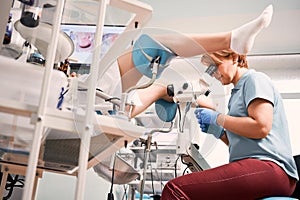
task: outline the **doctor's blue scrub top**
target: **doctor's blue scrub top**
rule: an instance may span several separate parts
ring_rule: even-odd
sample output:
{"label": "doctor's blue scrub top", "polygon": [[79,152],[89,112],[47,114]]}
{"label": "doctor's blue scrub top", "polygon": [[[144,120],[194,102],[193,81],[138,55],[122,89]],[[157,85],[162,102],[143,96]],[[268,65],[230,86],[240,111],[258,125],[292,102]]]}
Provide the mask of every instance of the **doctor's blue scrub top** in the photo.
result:
{"label": "doctor's blue scrub top", "polygon": [[241,159],[252,158],[271,161],[277,164],[290,176],[298,180],[298,175],[295,162],[293,158],[292,153],[289,135],[288,123],[286,117],[282,99],[279,93],[275,88],[270,78],[263,73],[250,69],[244,74],[232,90],[231,97],[228,106],[229,113],[227,115],[241,117],[248,116],[248,112],[247,109],[250,103],[255,99],[260,98],[269,101],[273,106],[273,116],[272,129],[266,138],[258,139],[253,139],[241,136],[229,131],[226,131],[229,142],[229,146],[230,162],[236,161]]}

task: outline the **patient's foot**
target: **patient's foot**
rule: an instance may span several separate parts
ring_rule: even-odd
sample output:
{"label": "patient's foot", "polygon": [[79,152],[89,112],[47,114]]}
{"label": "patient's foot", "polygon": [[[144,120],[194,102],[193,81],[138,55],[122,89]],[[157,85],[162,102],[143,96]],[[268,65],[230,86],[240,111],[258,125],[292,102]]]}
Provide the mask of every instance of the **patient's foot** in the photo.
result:
{"label": "patient's foot", "polygon": [[263,12],[260,16],[246,24],[238,28],[233,30],[231,34],[231,41],[230,48],[235,51],[241,54],[247,54],[251,49],[253,45],[255,38],[260,31],[264,28],[268,27],[271,21],[273,13],[273,6],[269,5]]}

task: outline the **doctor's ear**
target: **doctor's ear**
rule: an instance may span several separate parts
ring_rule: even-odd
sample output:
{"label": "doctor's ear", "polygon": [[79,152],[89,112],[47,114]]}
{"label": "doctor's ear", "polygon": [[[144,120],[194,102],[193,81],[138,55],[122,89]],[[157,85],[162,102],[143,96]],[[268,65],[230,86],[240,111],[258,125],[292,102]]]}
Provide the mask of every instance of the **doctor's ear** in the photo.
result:
{"label": "doctor's ear", "polygon": [[238,61],[238,66],[242,67],[243,68],[248,68],[248,64],[247,60],[246,55],[240,55],[239,54],[238,59],[237,63]]}

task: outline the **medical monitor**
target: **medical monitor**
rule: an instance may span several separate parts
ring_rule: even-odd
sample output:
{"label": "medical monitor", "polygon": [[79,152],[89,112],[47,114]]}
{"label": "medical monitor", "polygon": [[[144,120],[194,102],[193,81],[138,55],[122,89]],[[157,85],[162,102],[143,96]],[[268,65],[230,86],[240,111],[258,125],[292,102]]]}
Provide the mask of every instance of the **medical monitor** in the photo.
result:
{"label": "medical monitor", "polygon": [[[78,66],[85,68],[84,73],[87,73],[89,67],[92,62],[93,52],[95,48],[95,39],[96,25],[92,24],[62,24],[61,29],[70,37],[74,44],[74,49],[73,53],[70,57],[71,68],[78,68]],[[103,29],[103,33],[101,49],[101,55],[99,55],[99,60],[105,54],[112,45],[117,38],[119,34],[120,34],[124,31],[126,27],[122,25],[104,25]]]}

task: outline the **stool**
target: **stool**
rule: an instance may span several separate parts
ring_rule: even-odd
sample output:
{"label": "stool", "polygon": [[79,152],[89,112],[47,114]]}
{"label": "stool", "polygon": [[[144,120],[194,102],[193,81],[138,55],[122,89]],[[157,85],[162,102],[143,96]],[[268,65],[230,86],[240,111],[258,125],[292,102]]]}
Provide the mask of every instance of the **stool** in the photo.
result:
{"label": "stool", "polygon": [[[295,200],[300,199],[300,182],[297,182],[297,183],[294,193],[293,192],[292,197],[268,197],[261,200]],[[296,155],[295,154],[294,159],[296,163],[298,174],[300,174],[300,155]]]}
{"label": "stool", "polygon": [[269,197],[265,198],[260,200],[298,200],[296,198],[288,197]]}

